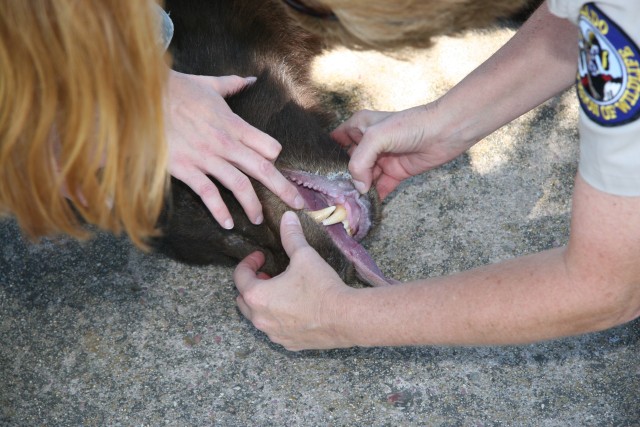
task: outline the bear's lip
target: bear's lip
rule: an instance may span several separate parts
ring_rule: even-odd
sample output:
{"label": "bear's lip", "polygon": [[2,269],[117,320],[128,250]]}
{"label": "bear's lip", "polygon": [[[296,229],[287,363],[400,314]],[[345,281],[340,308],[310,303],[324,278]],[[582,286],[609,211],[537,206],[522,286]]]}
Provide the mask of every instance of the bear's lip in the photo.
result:
{"label": "bear's lip", "polygon": [[351,178],[348,173],[335,173],[324,175],[292,170],[282,170],[283,175],[298,186],[299,192],[305,202],[305,212],[313,212],[332,206],[340,206],[345,208],[344,220],[324,226],[329,236],[340,251],[354,266],[360,278],[371,286],[382,286],[397,283],[397,281],[385,277],[364,247],[358,242],[365,237],[372,227],[371,216],[371,205],[367,197],[362,197],[352,184]]}
{"label": "bear's lip", "polygon": [[293,182],[298,185],[299,192],[305,201],[305,210],[314,216],[313,214],[328,207],[338,208],[333,215],[323,215],[315,221],[327,226],[341,222],[348,234],[358,241],[362,240],[368,233],[372,226],[370,217],[371,205],[368,199],[360,195],[353,185],[349,175],[345,173],[335,173],[328,176],[299,171],[284,171],[285,175]]}

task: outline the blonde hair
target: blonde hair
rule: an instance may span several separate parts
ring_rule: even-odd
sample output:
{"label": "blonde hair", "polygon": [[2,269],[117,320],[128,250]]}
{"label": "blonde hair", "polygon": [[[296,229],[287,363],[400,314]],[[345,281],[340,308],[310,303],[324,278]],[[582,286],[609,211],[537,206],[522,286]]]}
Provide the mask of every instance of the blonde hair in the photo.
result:
{"label": "blonde hair", "polygon": [[151,1],[133,0],[0,0],[0,211],[14,215],[22,229],[32,238],[61,233],[83,238],[90,235],[84,223],[89,223],[118,234],[125,231],[136,245],[145,248],[145,240],[155,234],[156,221],[162,208],[168,180],[163,118],[163,95],[168,69],[159,40],[159,19]]}
{"label": "blonde hair", "polygon": [[[520,12],[525,8],[539,2],[534,0],[395,0],[304,0],[302,4],[323,13],[324,18],[315,17],[291,7],[287,7],[288,13],[304,28],[321,37],[330,44],[337,43],[354,48],[371,48],[383,50],[401,47],[429,47],[433,36],[456,33],[468,29],[487,25]],[[331,11],[335,15],[335,19],[325,17]]]}

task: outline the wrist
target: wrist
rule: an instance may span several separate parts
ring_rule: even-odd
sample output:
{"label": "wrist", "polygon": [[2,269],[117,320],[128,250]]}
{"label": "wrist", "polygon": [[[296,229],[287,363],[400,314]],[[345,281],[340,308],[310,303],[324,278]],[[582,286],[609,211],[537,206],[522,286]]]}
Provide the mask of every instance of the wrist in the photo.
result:
{"label": "wrist", "polygon": [[482,135],[477,132],[477,127],[473,124],[478,122],[472,114],[464,110],[463,106],[450,103],[446,95],[443,97],[421,107],[423,111],[424,117],[422,121],[423,125],[429,130],[429,134],[424,136],[423,141],[428,141],[432,146],[430,150],[435,153],[440,153],[440,157],[444,160],[443,163],[454,159],[467,150],[486,135]]}
{"label": "wrist", "polygon": [[373,304],[375,300],[371,298],[377,288],[357,288],[347,287],[339,296],[335,305],[335,311],[332,312],[329,321],[334,334],[336,343],[343,348],[358,346],[359,347],[370,347],[375,345],[379,342],[380,337],[374,335],[375,328],[369,327],[375,323],[375,316],[380,314]]}
{"label": "wrist", "polygon": [[363,346],[361,320],[356,314],[362,303],[359,295],[364,289],[353,288],[343,284],[339,291],[334,294],[333,300],[329,305],[330,309],[323,311],[325,324],[328,325],[328,329],[333,336],[334,348],[345,348],[357,346]]}

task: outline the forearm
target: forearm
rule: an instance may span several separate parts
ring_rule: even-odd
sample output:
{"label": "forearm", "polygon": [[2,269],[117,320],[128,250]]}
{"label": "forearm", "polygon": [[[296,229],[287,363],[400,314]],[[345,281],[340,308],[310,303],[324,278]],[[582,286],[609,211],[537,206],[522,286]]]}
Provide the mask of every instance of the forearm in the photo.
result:
{"label": "forearm", "polygon": [[332,319],[334,332],[344,336],[344,342],[362,346],[383,345],[443,344],[464,345],[525,343],[601,330],[632,320],[640,314],[640,217],[636,214],[640,208],[640,198],[615,196],[595,190],[578,177],[575,187],[570,240],[568,246],[510,260],[445,277],[427,279],[396,286],[348,291]]}
{"label": "forearm", "polygon": [[[560,294],[561,290],[546,276],[562,272],[561,251],[557,250],[444,277],[422,280],[394,287],[367,289],[353,294],[348,306],[345,324],[336,328],[354,339],[354,343],[361,346],[445,344],[462,345],[511,343],[532,341],[547,338],[545,331],[561,332],[564,323],[558,319],[551,321],[544,311],[562,311],[542,304],[538,295],[550,293]],[[549,301],[564,301],[563,297],[558,295]],[[554,323],[542,326],[541,322]]]}
{"label": "forearm", "polygon": [[556,17],[549,13],[546,1],[521,28],[509,42],[436,102],[438,110],[443,112],[442,131],[446,140],[464,144],[466,149],[497,129],[567,88],[575,81],[578,53],[576,27],[568,21]]}
{"label": "forearm", "polygon": [[386,288],[371,288],[355,292],[345,305],[345,322],[335,326],[348,337],[347,341],[360,346],[403,345],[487,345],[527,343],[605,329],[619,323],[613,320],[619,316],[611,310],[617,303],[606,301],[605,292],[589,283],[576,283],[569,278],[564,263],[564,249],[556,249],[440,278],[428,279]]}

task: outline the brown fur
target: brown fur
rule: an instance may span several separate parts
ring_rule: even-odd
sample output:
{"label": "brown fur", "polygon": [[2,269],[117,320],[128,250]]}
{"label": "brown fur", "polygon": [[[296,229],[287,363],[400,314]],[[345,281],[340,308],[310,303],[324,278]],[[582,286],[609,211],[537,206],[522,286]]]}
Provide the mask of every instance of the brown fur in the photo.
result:
{"label": "brown fur", "polygon": [[[320,52],[320,41],[299,28],[286,16],[283,5],[277,1],[227,0],[198,1],[177,0],[166,3],[175,25],[175,37],[171,47],[176,70],[193,74],[258,76],[258,81],[253,86],[227,100],[232,109],[249,123],[275,137],[284,146],[277,162],[277,167],[329,174],[347,170],[348,155],[328,136],[326,115],[319,109],[316,95],[308,80],[309,61]],[[197,195],[177,180],[173,180],[171,206],[162,220],[165,235],[158,245],[162,251],[180,260],[196,264],[223,263],[227,260],[239,260],[258,248],[265,253],[267,261],[264,271],[275,275],[286,268],[288,260],[280,242],[279,221],[287,207],[261,184],[253,182],[263,206],[265,222],[259,226],[251,224],[232,194],[219,185],[224,199],[232,214],[236,227],[229,231],[222,229],[215,221]],[[330,264],[347,279],[347,263],[328,237],[323,227],[316,224],[305,215],[300,214],[307,239]]]}
{"label": "brown fur", "polygon": [[465,0],[303,0],[305,5],[325,11],[332,11],[338,19],[320,19],[287,7],[287,12],[300,26],[322,38],[328,44],[341,44],[354,48],[395,49],[405,47],[429,47],[434,36],[455,34],[464,30],[482,28],[494,24],[501,19],[524,19],[540,4],[542,0],[491,0],[487,1]]}
{"label": "brown fur", "polygon": [[[283,146],[277,167],[329,174],[347,170],[348,156],[328,137],[326,116],[319,110],[317,99],[308,79],[309,61],[321,51],[322,40],[301,28],[290,16],[290,9],[280,0],[169,0],[166,5],[175,23],[175,38],[172,44],[175,66],[178,71],[195,74],[218,75],[236,74],[258,76],[257,83],[243,92],[228,99],[230,107],[249,123],[275,137]],[[285,269],[289,261],[280,243],[279,220],[287,207],[258,182],[253,183],[263,204],[265,221],[260,227],[251,224],[233,195],[218,185],[237,225],[230,231],[222,229],[215,221],[199,198],[185,185],[173,179],[171,206],[162,219],[165,236],[159,243],[161,250],[180,260],[198,264],[215,263],[241,259],[256,249],[264,251],[267,261],[264,270],[270,274],[277,274]],[[400,3],[409,9],[410,2],[422,15],[410,9],[413,22],[419,16],[429,21],[420,30],[404,32],[404,39],[391,42],[405,45],[428,44],[428,36],[462,29],[519,11],[528,1],[492,1],[493,10],[484,2],[459,1],[395,2],[380,3],[376,9],[370,2],[336,1],[335,3],[360,5],[362,16],[377,14],[392,22],[390,11],[398,12]],[[301,215],[307,239],[330,264],[346,278],[348,263],[333,244],[322,227]],[[326,21],[316,20],[317,30],[324,28]],[[373,216],[379,215],[379,205],[374,203]],[[371,200],[377,201],[375,194],[371,194]]]}

